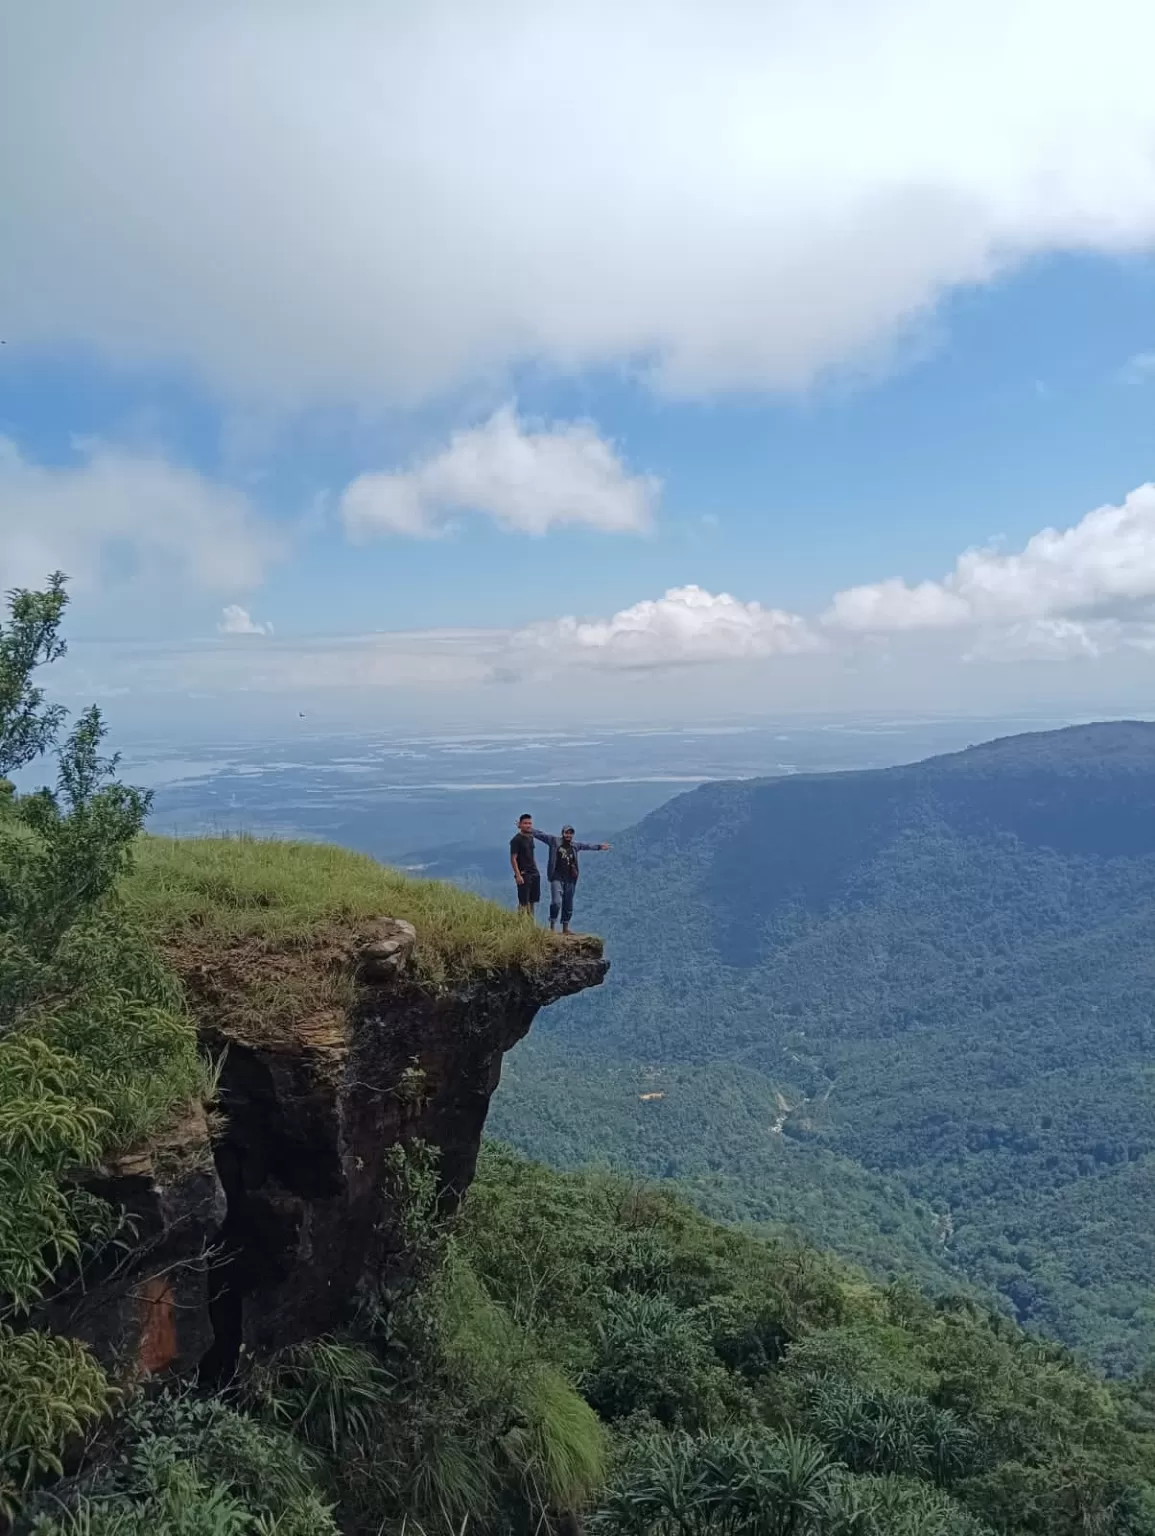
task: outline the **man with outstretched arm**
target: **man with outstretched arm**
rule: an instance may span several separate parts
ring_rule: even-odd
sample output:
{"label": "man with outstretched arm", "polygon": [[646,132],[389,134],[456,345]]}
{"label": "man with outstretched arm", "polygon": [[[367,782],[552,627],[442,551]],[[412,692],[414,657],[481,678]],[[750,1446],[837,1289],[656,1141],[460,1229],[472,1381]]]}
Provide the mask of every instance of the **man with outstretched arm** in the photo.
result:
{"label": "man with outstretched arm", "polygon": [[540,873],[536,864],[534,840],[535,835],[531,814],[525,813],[518,818],[518,830],[510,840],[510,862],[516,884],[519,912],[535,922],[535,908],[541,897]]}
{"label": "man with outstretched arm", "polygon": [[547,876],[550,887],[550,929],[555,929],[560,916],[562,934],[569,934],[576,884],[579,877],[578,852],[593,851],[609,851],[610,845],[606,843],[594,844],[574,841],[574,827],[566,825],[562,830],[560,838],[534,829],[531,836],[549,845]]}

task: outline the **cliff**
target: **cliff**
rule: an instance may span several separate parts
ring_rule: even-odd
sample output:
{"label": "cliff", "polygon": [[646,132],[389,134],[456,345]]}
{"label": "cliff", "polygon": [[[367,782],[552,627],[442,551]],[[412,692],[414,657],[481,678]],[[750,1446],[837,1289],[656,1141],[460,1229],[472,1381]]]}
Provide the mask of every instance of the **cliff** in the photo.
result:
{"label": "cliff", "polygon": [[[503,1054],[525,1035],[541,1006],[601,982],[609,968],[598,939],[558,942],[493,908],[481,915],[501,940],[498,948],[461,944],[461,923],[423,945],[421,921],[363,914],[371,889],[352,907],[328,888],[307,921],[286,921],[275,899],[256,901],[243,922],[219,891],[177,911],[157,898],[147,857],[142,885],[161,945],[185,987],[201,1043],[219,1065],[219,1096],[209,1119],[198,1106],[183,1109],[162,1132],[86,1176],[87,1187],[126,1210],[130,1236],[100,1268],[40,1311],[37,1323],[84,1340],[122,1376],[199,1369],[207,1379],[227,1379],[243,1349],[259,1353],[332,1330],[349,1317],[368,1287],[388,1293],[404,1286],[408,1271],[399,1190],[390,1150],[422,1142],[434,1151],[443,1207],[453,1208],[472,1181],[491,1095],[499,1082]],[[433,920],[439,890],[425,882],[390,889],[390,905]],[[354,856],[298,849],[283,858],[337,857],[354,869]],[[234,875],[253,857],[237,844]],[[460,908],[476,926],[483,902]],[[442,886],[447,910],[462,896]]]}

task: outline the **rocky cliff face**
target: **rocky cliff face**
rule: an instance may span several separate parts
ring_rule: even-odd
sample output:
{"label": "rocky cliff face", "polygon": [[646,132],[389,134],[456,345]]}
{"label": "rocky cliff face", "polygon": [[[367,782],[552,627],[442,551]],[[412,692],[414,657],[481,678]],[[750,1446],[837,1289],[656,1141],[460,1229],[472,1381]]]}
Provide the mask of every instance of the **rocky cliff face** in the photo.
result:
{"label": "rocky cliff face", "polygon": [[[196,1368],[222,1378],[231,1372],[242,1347],[260,1352],[332,1329],[348,1316],[366,1287],[403,1285],[407,1261],[395,1178],[389,1177],[390,1149],[420,1141],[435,1149],[444,1206],[455,1206],[472,1179],[491,1095],[499,1082],[503,1054],[526,1034],[540,1006],[602,982],[608,968],[599,941],[584,938],[560,945],[541,969],[493,972],[438,990],[420,984],[410,964],[416,935],[408,924],[383,919],[371,932],[332,937],[303,951],[249,950],[175,954],[206,1046],[221,1062],[219,1108],[210,1127],[199,1109],[89,1180],[98,1192],[126,1207],[133,1223],[131,1240],[84,1289],[58,1298],[43,1322],[87,1340],[106,1361],[131,1374]],[[291,991],[295,1006],[281,1009],[277,998]]]}

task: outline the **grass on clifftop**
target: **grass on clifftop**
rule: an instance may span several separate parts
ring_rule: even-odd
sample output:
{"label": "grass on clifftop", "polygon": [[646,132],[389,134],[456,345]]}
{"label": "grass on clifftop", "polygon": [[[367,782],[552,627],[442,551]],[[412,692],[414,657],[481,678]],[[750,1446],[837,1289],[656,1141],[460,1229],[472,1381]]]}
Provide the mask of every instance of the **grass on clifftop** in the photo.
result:
{"label": "grass on clifftop", "polygon": [[161,941],[194,932],[200,940],[217,937],[224,943],[255,939],[291,949],[337,927],[389,917],[410,921],[417,931],[416,964],[424,980],[437,984],[508,966],[541,964],[557,943],[546,929],[533,926],[504,908],[446,883],[412,878],[371,858],[332,845],[256,839],[250,837],[168,838],[145,836],[138,842],[134,869],[124,885],[124,896],[148,929]]}

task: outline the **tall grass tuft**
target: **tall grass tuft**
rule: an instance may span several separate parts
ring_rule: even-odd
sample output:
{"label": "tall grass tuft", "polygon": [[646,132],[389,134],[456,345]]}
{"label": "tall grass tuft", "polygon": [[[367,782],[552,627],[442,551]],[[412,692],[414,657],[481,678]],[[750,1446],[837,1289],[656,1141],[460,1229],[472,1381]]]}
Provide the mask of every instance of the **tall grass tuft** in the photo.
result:
{"label": "tall grass tuft", "polygon": [[409,921],[417,931],[416,963],[421,976],[430,985],[444,985],[477,974],[510,967],[538,967],[555,947],[550,934],[491,902],[445,883],[413,878],[371,858],[329,845],[235,837],[182,839],[149,837],[139,841],[134,868],[121,889],[130,908],[153,937],[178,944],[182,937],[227,943],[250,940],[285,949],[302,946],[340,927],[355,927],[386,916]]}

